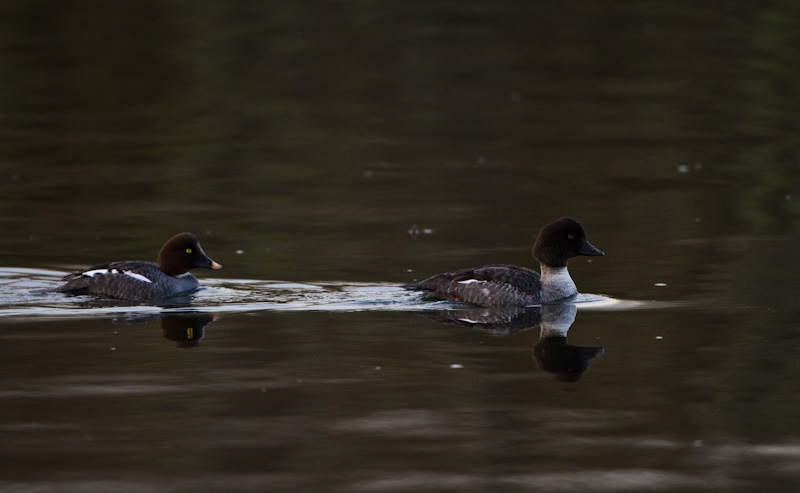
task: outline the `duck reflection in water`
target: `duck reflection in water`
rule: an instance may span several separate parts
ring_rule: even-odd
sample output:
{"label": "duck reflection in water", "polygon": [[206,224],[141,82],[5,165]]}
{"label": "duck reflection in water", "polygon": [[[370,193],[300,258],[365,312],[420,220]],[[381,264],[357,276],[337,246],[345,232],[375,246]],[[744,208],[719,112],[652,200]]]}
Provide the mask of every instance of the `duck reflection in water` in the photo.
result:
{"label": "duck reflection in water", "polygon": [[548,304],[535,307],[473,308],[422,312],[424,316],[438,322],[467,327],[497,336],[506,336],[516,334],[540,326],[540,339],[533,347],[533,358],[541,370],[554,374],[558,380],[566,382],[577,382],[593,360],[603,355],[604,349],[600,347],[580,347],[567,344],[567,333],[576,318],[577,308],[575,304]]}
{"label": "duck reflection in water", "polygon": [[159,317],[158,322],[164,338],[175,342],[176,347],[183,349],[198,347],[201,339],[204,337],[204,330],[207,325],[216,320],[215,316],[210,314],[197,312],[185,314],[173,314]]}
{"label": "duck reflection in water", "polygon": [[600,347],[581,347],[567,344],[567,332],[576,319],[577,307],[573,304],[564,304],[562,305],[543,305],[542,310],[542,316],[539,342],[533,346],[533,357],[540,369],[552,373],[560,380],[566,382],[574,382],[578,381],[594,359],[603,355],[604,349]]}
{"label": "duck reflection in water", "polygon": [[[76,306],[83,309],[100,309],[151,306],[166,309],[186,309],[192,306],[192,297],[188,295],[182,295],[173,297],[168,300],[154,300],[150,301],[130,300],[101,297],[88,297],[84,295],[69,293],[65,293],[66,296],[78,300]],[[116,322],[129,324],[144,323],[165,315],[142,314],[133,312],[124,317],[115,319]],[[196,312],[184,312],[187,313],[198,313]]]}
{"label": "duck reflection in water", "polygon": [[182,349],[188,349],[200,346],[200,340],[204,338],[204,330],[207,325],[218,319],[218,315],[200,312],[177,312],[165,314],[130,315],[120,319],[115,319],[114,322],[128,325],[147,324],[156,319],[165,339],[175,342],[175,346]]}

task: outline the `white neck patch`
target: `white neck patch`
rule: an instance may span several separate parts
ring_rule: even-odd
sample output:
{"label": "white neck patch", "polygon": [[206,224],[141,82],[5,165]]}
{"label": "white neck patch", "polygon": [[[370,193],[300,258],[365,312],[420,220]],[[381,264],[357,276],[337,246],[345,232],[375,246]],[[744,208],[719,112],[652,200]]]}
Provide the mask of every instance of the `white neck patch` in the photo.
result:
{"label": "white neck patch", "polygon": [[540,265],[541,269],[542,283],[542,288],[545,294],[546,301],[553,301],[565,298],[577,294],[577,289],[566,267],[552,267]]}

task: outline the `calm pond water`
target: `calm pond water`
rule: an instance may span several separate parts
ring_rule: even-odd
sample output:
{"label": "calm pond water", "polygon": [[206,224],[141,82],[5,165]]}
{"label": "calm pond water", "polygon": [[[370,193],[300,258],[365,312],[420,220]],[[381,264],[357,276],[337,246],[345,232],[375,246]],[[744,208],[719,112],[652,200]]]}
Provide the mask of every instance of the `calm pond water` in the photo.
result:
{"label": "calm pond water", "polygon": [[[800,487],[800,334],[798,298],[800,219],[800,51],[797,2],[489,2],[465,2],[137,2],[4,2],[0,7],[0,446],[0,490],[18,492],[181,491],[791,491]],[[574,258],[570,270],[583,296],[568,306],[498,311],[425,301],[397,286],[435,273],[494,262],[535,266],[529,250],[540,226],[563,215],[577,217],[605,258]],[[153,259],[167,237],[192,230],[223,270],[197,272],[204,290],[165,307],[30,292],[56,283],[64,273],[111,260]]]}

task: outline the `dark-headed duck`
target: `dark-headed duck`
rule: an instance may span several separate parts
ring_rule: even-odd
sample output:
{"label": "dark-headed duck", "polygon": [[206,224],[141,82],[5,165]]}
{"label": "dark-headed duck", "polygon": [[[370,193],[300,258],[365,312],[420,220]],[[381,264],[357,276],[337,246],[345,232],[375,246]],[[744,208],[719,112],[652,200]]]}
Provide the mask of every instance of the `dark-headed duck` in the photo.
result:
{"label": "dark-headed duck", "polygon": [[497,264],[436,275],[415,284],[405,285],[407,289],[421,291],[431,298],[464,302],[488,307],[499,306],[528,306],[557,301],[577,294],[577,289],[567,270],[567,260],[578,255],[599,256],[605,255],[588,242],[581,224],[572,218],[564,217],[543,227],[536,239],[533,249],[533,255],[540,263],[541,274],[531,269],[511,265]]}
{"label": "dark-headed duck", "polygon": [[48,291],[55,292],[73,292],[79,294],[90,294],[132,300],[163,299],[190,292],[199,288],[199,282],[189,271],[195,268],[222,269],[221,265],[209,258],[202,249],[197,238],[193,234],[184,232],[176,235],[165,243],[158,254],[157,263],[146,261],[119,261],[96,266],[86,270],[67,275],[63,279],[67,283]]}

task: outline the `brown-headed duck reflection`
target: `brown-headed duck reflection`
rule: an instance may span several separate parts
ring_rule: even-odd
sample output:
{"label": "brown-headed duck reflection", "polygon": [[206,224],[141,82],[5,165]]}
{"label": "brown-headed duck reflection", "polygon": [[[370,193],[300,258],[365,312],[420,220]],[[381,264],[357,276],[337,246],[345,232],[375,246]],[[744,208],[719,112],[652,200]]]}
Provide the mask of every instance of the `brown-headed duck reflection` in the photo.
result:
{"label": "brown-headed duck reflection", "polygon": [[580,347],[567,344],[567,333],[576,318],[577,308],[575,304],[563,304],[561,305],[543,305],[542,310],[542,316],[539,341],[533,346],[533,357],[540,369],[555,375],[558,380],[566,382],[577,382],[594,359],[603,355],[604,349],[600,347]]}
{"label": "brown-headed duck reflection", "polygon": [[479,308],[474,307],[452,310],[430,311],[421,312],[424,316],[441,323],[466,327],[497,336],[509,336],[540,326],[540,339],[533,347],[533,358],[541,370],[554,374],[558,380],[566,382],[577,382],[594,359],[603,355],[604,349],[600,347],[580,347],[567,344],[567,333],[576,319],[577,307],[573,304],[550,304],[534,307]]}
{"label": "brown-headed duck reflection", "polygon": [[176,313],[160,314],[128,315],[123,318],[114,319],[113,322],[127,325],[148,324],[156,319],[165,339],[175,342],[176,347],[183,349],[193,348],[199,346],[200,341],[204,336],[204,328],[219,317],[215,314],[199,312],[174,312]]}
{"label": "brown-headed duck reflection", "polygon": [[195,312],[197,313],[179,314],[173,314],[160,317],[158,321],[160,327],[164,338],[175,342],[176,347],[186,349],[199,346],[199,342],[204,336],[204,330],[207,325],[216,320],[215,316],[210,314]]}

